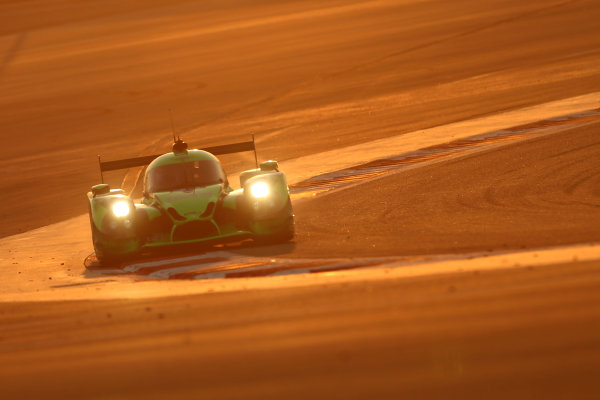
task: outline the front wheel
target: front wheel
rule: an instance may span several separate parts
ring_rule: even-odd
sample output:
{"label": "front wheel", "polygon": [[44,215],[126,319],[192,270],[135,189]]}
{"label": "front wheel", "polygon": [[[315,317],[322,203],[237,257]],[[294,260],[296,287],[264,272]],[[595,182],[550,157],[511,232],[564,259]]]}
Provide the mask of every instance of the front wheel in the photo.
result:
{"label": "front wheel", "polygon": [[136,237],[117,239],[111,238],[111,237],[102,233],[97,229],[91,220],[92,242],[97,259],[102,266],[116,266],[120,265],[125,261],[133,257],[138,253],[140,246],[140,240]]}
{"label": "front wheel", "polygon": [[276,223],[278,225],[278,229],[274,230],[270,229],[268,234],[259,234],[255,235],[255,242],[262,244],[278,244],[287,242],[291,241],[294,237],[295,233],[295,226],[294,219],[293,215],[288,217],[282,222],[281,220],[277,221],[263,221],[262,224],[267,224],[273,226],[272,224]]}
{"label": "front wheel", "polygon": [[[93,232],[92,239],[96,257],[102,266],[119,266],[124,262],[133,257],[137,252],[137,248],[139,244],[137,240],[131,240],[115,242],[108,242],[100,240]],[[128,251],[123,252],[123,248],[128,249]],[[107,244],[114,248],[107,247]],[[113,248],[117,251],[112,252]]]}

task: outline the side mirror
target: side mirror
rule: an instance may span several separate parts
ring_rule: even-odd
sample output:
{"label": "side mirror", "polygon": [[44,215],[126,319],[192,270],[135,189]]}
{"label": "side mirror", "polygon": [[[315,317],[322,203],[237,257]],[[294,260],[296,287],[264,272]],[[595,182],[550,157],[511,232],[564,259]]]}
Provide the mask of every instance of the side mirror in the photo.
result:
{"label": "side mirror", "polygon": [[279,171],[278,168],[278,162],[274,160],[270,160],[262,162],[261,162],[259,166],[261,171]]}
{"label": "side mirror", "polygon": [[102,195],[110,193],[110,186],[107,184],[99,184],[92,187],[92,193],[94,197],[99,196],[97,195]]}

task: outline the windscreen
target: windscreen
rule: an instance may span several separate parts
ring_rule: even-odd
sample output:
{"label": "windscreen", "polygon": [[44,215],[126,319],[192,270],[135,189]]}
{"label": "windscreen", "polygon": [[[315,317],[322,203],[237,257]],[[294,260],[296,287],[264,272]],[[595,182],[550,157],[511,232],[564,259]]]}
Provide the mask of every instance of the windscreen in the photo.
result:
{"label": "windscreen", "polygon": [[200,187],[226,182],[226,177],[219,163],[212,160],[202,160],[183,163],[158,166],[153,168],[147,173],[146,180],[146,191],[149,193],[155,193],[187,188]]}

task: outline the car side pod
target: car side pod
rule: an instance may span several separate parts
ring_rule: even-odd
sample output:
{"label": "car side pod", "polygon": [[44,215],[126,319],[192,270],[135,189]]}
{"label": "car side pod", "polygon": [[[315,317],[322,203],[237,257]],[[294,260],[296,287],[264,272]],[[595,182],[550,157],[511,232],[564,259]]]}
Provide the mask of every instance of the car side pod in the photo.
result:
{"label": "car side pod", "polygon": [[141,243],[136,231],[135,216],[135,205],[129,197],[124,195],[121,189],[112,189],[106,184],[92,186],[92,191],[87,193],[88,205],[93,244],[97,257],[102,264],[112,264],[134,254],[139,250]]}

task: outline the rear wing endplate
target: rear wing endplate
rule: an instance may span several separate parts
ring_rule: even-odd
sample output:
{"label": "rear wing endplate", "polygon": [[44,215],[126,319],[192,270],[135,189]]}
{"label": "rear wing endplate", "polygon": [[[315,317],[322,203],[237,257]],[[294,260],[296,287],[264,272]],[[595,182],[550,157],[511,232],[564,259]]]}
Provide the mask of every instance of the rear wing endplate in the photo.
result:
{"label": "rear wing endplate", "polygon": [[[101,161],[100,155],[98,155],[98,159],[100,170],[102,183],[104,183],[103,176],[103,172],[148,165],[156,158],[163,154],[157,154],[153,155],[125,159],[110,161]],[[255,160],[256,167],[258,168],[258,163],[255,145],[254,135],[252,135],[252,141],[240,142],[231,144],[208,147],[201,149],[215,155],[219,155],[235,153],[247,151],[253,151]]]}

